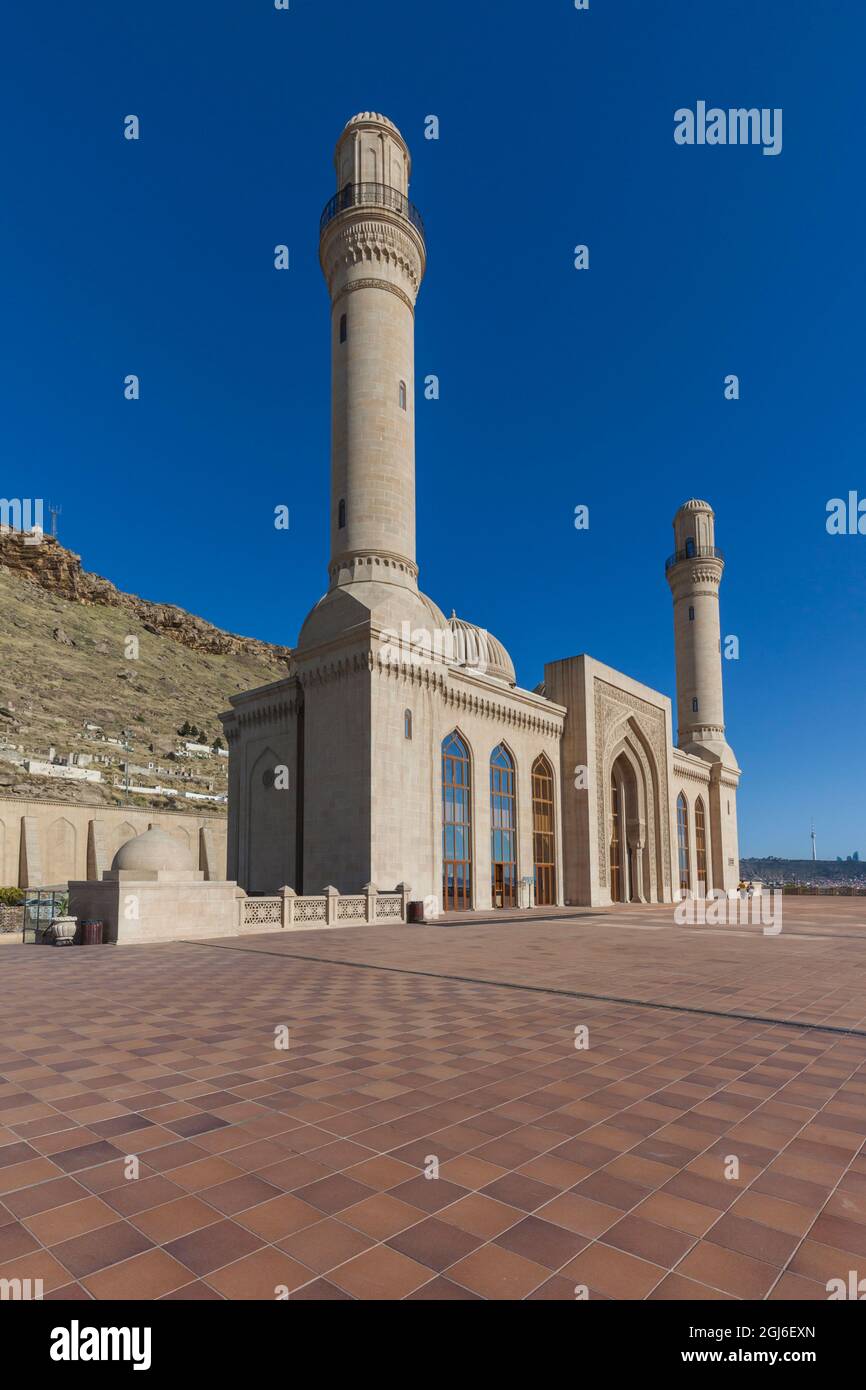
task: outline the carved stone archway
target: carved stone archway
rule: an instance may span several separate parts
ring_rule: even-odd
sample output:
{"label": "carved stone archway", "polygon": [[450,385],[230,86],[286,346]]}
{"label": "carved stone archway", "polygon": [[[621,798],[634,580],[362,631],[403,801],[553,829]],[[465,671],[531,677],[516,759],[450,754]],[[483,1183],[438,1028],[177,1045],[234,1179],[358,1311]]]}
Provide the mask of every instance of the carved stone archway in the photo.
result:
{"label": "carved stone archway", "polygon": [[[659,773],[652,750],[633,715],[626,714],[611,730],[604,760],[606,787],[618,786],[623,843],[624,901],[646,903],[663,901],[664,877],[661,856],[663,840],[659,792]],[[607,803],[605,810],[607,826],[612,815],[612,807]]]}

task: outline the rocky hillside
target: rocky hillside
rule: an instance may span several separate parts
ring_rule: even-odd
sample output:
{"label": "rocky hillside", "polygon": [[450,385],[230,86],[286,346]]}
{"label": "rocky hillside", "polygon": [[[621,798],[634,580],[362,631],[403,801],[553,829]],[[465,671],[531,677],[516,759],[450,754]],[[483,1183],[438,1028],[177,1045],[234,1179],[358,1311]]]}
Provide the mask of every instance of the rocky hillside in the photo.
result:
{"label": "rocky hillside", "polygon": [[[123,760],[132,763],[131,784],[177,788],[177,797],[132,795],[137,805],[188,806],[186,792],[215,796],[225,792],[226,759],[213,750],[206,756],[186,757],[178,730],[189,723],[204,734],[208,748],[223,734],[216,715],[227,708],[229,694],[279,679],[286,671],[289,649],[227,633],[175,606],[150,602],[118,590],[111,582],[83,569],[79,557],[48,536],[39,544],[26,544],[18,533],[0,533],[0,795],[88,801],[117,801],[125,794],[113,783],[124,780]],[[79,754],[80,766],[100,771],[101,781],[71,781],[63,773],[36,776],[26,761],[47,762],[51,748],[60,760]],[[118,745],[126,729],[130,752]],[[219,804],[207,802],[208,811],[220,810]]]}
{"label": "rocky hillside", "polygon": [[230,634],[173,605],[158,604],[118,590],[109,580],[83,570],[80,556],[65,548],[52,536],[44,536],[39,544],[30,544],[20,532],[0,532],[0,570],[40,587],[57,598],[87,607],[98,606],[122,609],[136,618],[144,630],[154,635],[167,636],[192,650],[220,655],[248,655],[258,659],[276,660],[284,664],[290,656],[290,649]]}

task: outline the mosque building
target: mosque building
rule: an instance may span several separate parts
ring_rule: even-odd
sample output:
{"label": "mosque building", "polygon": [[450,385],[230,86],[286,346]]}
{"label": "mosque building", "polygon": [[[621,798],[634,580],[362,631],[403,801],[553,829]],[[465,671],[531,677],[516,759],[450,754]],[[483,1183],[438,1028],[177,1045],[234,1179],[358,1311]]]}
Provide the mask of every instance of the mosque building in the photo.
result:
{"label": "mosque building", "polygon": [[342,894],[403,884],[438,912],[571,904],[654,903],[736,887],[739,875],[736,796],[740,770],[725,737],[718,596],[725,561],[715,545],[713,510],[706,501],[689,500],[675,513],[674,550],[665,567],[673,598],[677,693],[676,736],[670,698],[585,655],[549,662],[535,690],[520,689],[508,650],[484,629],[444,611],[420,589],[415,547],[414,310],[427,259],[423,222],[408,196],[411,154],[393,122],[367,111],[349,120],[335,148],[336,190],[320,218],[320,262],[331,300],[331,471],[329,587],[302,625],[286,678],[234,697],[222,720],[229,748],[228,876],[251,894],[274,894],[285,885],[308,895],[334,885]]}

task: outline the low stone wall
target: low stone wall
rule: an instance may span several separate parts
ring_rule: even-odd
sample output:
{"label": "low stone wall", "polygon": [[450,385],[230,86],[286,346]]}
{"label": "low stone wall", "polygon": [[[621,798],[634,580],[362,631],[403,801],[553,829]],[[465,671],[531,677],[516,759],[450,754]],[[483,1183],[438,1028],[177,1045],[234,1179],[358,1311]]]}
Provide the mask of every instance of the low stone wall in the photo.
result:
{"label": "low stone wall", "polygon": [[23,904],[15,906],[0,904],[0,944],[21,944],[23,937],[25,910]]}
{"label": "low stone wall", "polygon": [[81,921],[89,920],[103,922],[105,944],[127,945],[239,935],[291,929],[303,930],[406,922],[410,888],[400,884],[395,892],[380,892],[372,885],[358,895],[342,895],[332,886],[319,895],[300,896],[287,886],[276,896],[249,897],[232,881],[207,881],[194,871],[160,871],[150,879],[135,879],[133,870],[110,874],[102,881],[72,881],[69,886],[69,914]]}
{"label": "low stone wall", "polygon": [[289,929],[303,930],[405,922],[410,889],[404,887],[395,892],[381,892],[371,885],[363,894],[342,895],[334,887],[319,895],[297,895],[291,888],[284,888],[277,896],[240,899],[240,930],[254,932]]}
{"label": "low stone wall", "polygon": [[158,880],[135,879],[132,875],[100,881],[71,882],[69,886],[69,913],[80,921],[102,921],[105,944],[149,944],[163,941],[204,939],[239,934],[240,905],[244,900],[243,892],[233,882],[204,880],[191,873],[169,871]]}
{"label": "low stone wall", "polygon": [[189,851],[196,867],[203,870],[207,879],[222,880],[226,870],[226,817],[193,810],[180,812],[128,806],[93,805],[44,799],[36,800],[0,795],[0,886],[16,886],[27,889],[62,885],[73,879],[98,878],[110,865],[114,854],[125,841],[155,825],[167,830]]}

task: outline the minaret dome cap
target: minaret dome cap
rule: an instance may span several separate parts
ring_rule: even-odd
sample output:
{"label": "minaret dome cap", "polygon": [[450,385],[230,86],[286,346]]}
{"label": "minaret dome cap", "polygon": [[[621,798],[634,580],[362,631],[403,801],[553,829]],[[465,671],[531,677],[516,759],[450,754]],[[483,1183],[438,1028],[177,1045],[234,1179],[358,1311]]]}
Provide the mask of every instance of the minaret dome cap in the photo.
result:
{"label": "minaret dome cap", "polygon": [[684,513],[695,512],[705,512],[714,515],[713,508],[707,501],[696,498],[692,498],[684,503],[679,509],[677,515]]}
{"label": "minaret dome cap", "polygon": [[360,125],[381,125],[395,133],[402,139],[402,135],[395,123],[381,113],[368,111],[359,113],[354,116],[346,123],[345,130]]}
{"label": "minaret dome cap", "polygon": [[338,179],[338,190],[348,183],[382,183],[396,188],[405,195],[408,191],[408,181],[411,174],[411,155],[406,141],[395,123],[382,113],[369,111],[358,113],[348,120],[337,141],[334,158]]}

